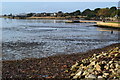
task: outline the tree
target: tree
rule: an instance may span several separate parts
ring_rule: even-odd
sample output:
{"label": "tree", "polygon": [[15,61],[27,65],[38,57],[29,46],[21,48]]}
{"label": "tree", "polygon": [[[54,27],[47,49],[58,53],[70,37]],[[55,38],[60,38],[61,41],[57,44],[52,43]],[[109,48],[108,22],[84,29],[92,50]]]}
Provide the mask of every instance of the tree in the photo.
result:
{"label": "tree", "polygon": [[73,12],[74,16],[76,16],[81,15],[81,14],[80,10],[76,10],[78,11]]}
{"label": "tree", "polygon": [[62,11],[58,11],[58,13],[64,13]]}
{"label": "tree", "polygon": [[77,16],[81,15],[81,14],[80,10],[77,10],[68,14],[71,16]]}
{"label": "tree", "polygon": [[89,9],[87,9],[83,11],[82,14],[83,16],[87,16],[90,12],[91,14],[91,10]]}
{"label": "tree", "polygon": [[86,19],[90,19],[96,16],[95,12],[93,10],[87,9],[83,11],[82,14],[83,16],[87,16]]}
{"label": "tree", "polygon": [[8,15],[8,16],[12,16],[12,13]]}
{"label": "tree", "polygon": [[111,17],[115,17],[118,13],[117,9],[116,11],[112,12],[110,16]]}
{"label": "tree", "polygon": [[118,17],[120,17],[120,9],[118,9],[117,12]]}
{"label": "tree", "polygon": [[5,13],[3,16],[7,16]]}
{"label": "tree", "polygon": [[99,13],[97,12],[101,9],[100,8],[96,8],[95,10],[94,8],[94,13]]}
{"label": "tree", "polygon": [[116,7],[112,7],[111,6],[110,11],[116,11],[118,9]]}
{"label": "tree", "polygon": [[63,17],[64,15],[65,14],[61,11],[58,11],[57,16],[58,17]]}
{"label": "tree", "polygon": [[28,12],[27,17],[30,17],[34,15],[36,13],[29,13]]}
{"label": "tree", "polygon": [[102,8],[104,9],[100,9],[97,14],[98,16],[103,17],[109,17],[110,16],[109,9],[107,8]]}
{"label": "tree", "polygon": [[68,16],[71,15],[67,12],[68,13],[64,13],[64,16]]}
{"label": "tree", "polygon": [[110,17],[115,17],[113,16],[117,15],[117,8],[115,7],[111,7],[109,11],[110,15]]}

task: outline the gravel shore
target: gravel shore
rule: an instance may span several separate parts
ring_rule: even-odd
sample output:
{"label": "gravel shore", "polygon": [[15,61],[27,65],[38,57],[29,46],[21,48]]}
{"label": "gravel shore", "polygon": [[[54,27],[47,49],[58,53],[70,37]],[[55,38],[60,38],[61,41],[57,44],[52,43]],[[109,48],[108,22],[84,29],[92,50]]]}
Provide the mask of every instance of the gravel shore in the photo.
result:
{"label": "gravel shore", "polygon": [[120,43],[115,43],[117,44],[114,44],[107,46],[103,48],[98,49],[90,50],[84,53],[77,53],[64,55],[60,55],[50,56],[51,57],[36,59],[38,58],[33,58],[18,60],[13,60],[3,61],[2,76],[3,79],[6,80],[8,78],[18,79],[18,78],[22,80],[26,78],[26,79],[30,78],[35,79],[33,78],[40,79],[38,78],[43,79],[59,78],[56,80],[61,79],[59,80],[65,79],[69,79],[70,72],[65,71],[71,68],[70,67],[78,61],[81,61],[83,59],[91,56],[95,53],[105,52],[111,49],[116,47],[120,47]]}

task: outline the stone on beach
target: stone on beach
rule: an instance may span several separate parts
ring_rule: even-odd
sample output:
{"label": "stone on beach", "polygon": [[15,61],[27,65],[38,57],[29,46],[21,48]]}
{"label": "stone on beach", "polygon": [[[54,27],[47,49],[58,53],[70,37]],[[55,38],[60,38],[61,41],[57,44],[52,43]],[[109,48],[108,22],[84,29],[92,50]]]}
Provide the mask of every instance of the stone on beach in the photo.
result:
{"label": "stone on beach", "polygon": [[[76,69],[77,70],[72,73],[73,75],[74,80],[76,78],[84,79],[85,78],[91,78],[98,79],[96,78],[101,79],[99,78],[104,79],[104,78],[115,79],[120,79],[120,55],[119,57],[120,53],[120,49],[117,47],[115,48],[114,48],[109,51],[104,53],[104,52],[97,54],[93,54],[93,55],[92,57],[88,59],[84,59],[82,60],[82,64],[80,65],[74,66],[74,68],[77,67]],[[79,64],[79,62],[76,63]],[[83,76],[85,77],[80,77]],[[80,69],[82,70],[79,70]]]}
{"label": "stone on beach", "polygon": [[90,76],[89,74],[87,78],[94,78],[98,77],[92,74],[90,74]]}

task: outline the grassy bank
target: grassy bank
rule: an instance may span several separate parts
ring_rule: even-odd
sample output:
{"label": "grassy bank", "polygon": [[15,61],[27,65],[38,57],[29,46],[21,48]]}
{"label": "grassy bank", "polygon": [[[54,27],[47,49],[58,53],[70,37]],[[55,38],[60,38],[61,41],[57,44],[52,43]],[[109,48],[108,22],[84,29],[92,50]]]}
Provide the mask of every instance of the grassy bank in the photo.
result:
{"label": "grassy bank", "polygon": [[120,23],[118,22],[97,22],[97,26],[106,27],[116,28],[120,28]]}
{"label": "grassy bank", "polygon": [[103,48],[92,50],[88,51],[84,53],[80,53],[65,55],[58,55],[45,58],[35,59],[37,58],[31,59],[15,60],[7,61],[3,61],[2,76],[4,78],[12,78],[17,79],[19,78],[20,80],[31,78],[37,79],[41,78],[43,79],[48,78],[46,79],[51,78],[56,78],[54,79],[59,78],[56,80],[63,80],[67,79],[69,80],[69,77],[71,73],[69,70],[73,64],[74,64],[78,61],[80,61],[86,58],[90,57],[94,54],[102,52],[106,52],[113,48],[118,47],[120,48],[120,43],[116,44],[113,44],[109,46],[107,46]]}

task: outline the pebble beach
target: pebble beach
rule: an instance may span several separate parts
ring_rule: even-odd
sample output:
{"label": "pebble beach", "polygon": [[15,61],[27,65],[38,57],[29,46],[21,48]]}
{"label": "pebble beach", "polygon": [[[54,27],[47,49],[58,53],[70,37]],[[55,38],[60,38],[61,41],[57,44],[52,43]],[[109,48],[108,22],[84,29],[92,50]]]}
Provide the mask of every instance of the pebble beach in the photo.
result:
{"label": "pebble beach", "polygon": [[39,58],[41,59],[35,58],[31,58],[19,60],[9,60],[3,61],[3,66],[2,70],[3,72],[2,74],[3,80],[6,80],[7,78],[18,79],[31,79],[29,78],[36,79],[54,79],[61,80],[70,79],[71,72],[72,73],[74,73],[70,70],[72,66],[76,64],[76,62],[79,62],[83,60],[84,59],[88,59],[86,58],[94,56],[92,55],[95,54],[103,52],[105,52],[103,53],[107,52],[112,49],[117,47],[120,48],[120,43],[115,43],[117,44],[113,44],[102,48],[86,51],[88,52],[81,53],[77,53],[64,55],[57,55],[44,58]]}

